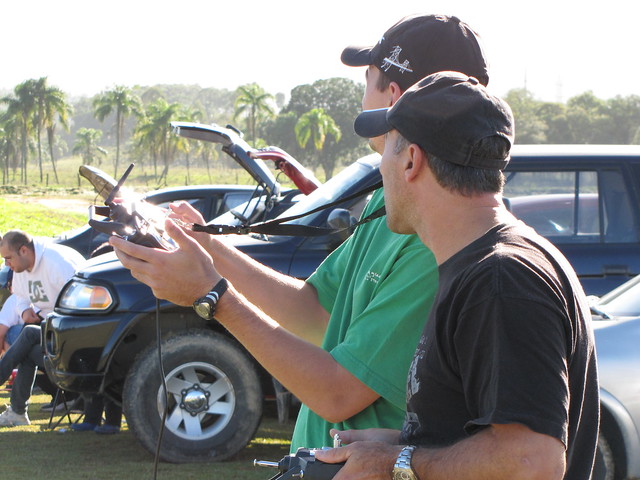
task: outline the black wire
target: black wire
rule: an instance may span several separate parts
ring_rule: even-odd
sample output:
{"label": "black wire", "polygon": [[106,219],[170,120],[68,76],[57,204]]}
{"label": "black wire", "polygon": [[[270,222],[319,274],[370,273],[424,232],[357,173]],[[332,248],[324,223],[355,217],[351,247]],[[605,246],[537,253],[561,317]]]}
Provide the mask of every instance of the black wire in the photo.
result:
{"label": "black wire", "polygon": [[159,462],[160,450],[164,432],[165,424],[168,412],[168,394],[162,358],[161,339],[160,316],[160,301],[156,297],[156,327],[157,347],[159,367],[163,391],[164,405],[159,434],[157,442],[154,463],[154,468],[153,479],[156,480]]}

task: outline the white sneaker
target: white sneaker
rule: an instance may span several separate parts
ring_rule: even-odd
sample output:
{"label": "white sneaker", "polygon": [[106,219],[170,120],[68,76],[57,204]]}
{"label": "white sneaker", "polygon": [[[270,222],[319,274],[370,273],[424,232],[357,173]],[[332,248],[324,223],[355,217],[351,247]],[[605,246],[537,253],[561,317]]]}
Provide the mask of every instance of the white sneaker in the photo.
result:
{"label": "white sneaker", "polygon": [[11,427],[25,425],[30,425],[31,423],[26,412],[23,414],[18,414],[13,411],[9,404],[6,409],[0,416],[0,427]]}

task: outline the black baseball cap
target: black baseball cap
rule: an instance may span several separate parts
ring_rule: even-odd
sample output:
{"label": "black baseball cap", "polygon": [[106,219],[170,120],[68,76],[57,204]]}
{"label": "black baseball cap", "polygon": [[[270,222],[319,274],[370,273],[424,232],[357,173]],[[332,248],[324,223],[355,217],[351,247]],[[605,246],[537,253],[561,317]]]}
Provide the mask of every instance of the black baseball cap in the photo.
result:
{"label": "black baseball cap", "polygon": [[423,150],[439,158],[459,165],[487,169],[505,169],[510,158],[508,154],[503,158],[484,158],[476,154],[476,147],[479,141],[489,136],[500,136],[513,145],[514,135],[514,122],[511,110],[506,102],[490,94],[484,86],[475,78],[456,72],[448,71],[430,75],[407,90],[392,107],[365,111],[356,118],[354,127],[357,134],[366,138],[374,138],[396,129],[405,138],[412,143],[418,144]]}
{"label": "black baseball cap", "polygon": [[455,16],[435,15],[412,15],[404,18],[387,30],[376,45],[367,47],[351,46],[344,49],[341,58],[342,62],[349,66],[365,66],[374,65],[405,90],[427,75],[441,71],[459,71],[476,78],[484,85],[488,84],[489,79],[487,63],[476,32]]}

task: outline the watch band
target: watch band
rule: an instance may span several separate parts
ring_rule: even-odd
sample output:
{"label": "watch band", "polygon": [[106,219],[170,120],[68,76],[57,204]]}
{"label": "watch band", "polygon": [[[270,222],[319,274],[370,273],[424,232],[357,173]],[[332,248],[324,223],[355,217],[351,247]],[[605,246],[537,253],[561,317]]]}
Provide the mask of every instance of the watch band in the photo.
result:
{"label": "watch band", "polygon": [[416,449],[416,446],[411,445],[403,447],[403,448],[397,458],[393,471],[393,480],[418,480],[411,466],[411,460],[413,451]]}
{"label": "watch band", "polygon": [[216,303],[216,305],[223,293],[225,293],[228,287],[228,283],[226,278],[222,277],[211,290],[206,296],[207,297],[212,299]]}

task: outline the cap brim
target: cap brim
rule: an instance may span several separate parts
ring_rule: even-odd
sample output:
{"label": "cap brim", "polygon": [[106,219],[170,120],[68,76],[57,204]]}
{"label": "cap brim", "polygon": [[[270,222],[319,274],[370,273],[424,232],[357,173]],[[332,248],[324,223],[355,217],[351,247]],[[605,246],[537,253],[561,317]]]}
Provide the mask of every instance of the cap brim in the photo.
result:
{"label": "cap brim", "polygon": [[374,138],[389,132],[393,127],[387,122],[387,116],[388,108],[383,108],[381,109],[369,110],[361,112],[355,120],[354,125],[355,132],[360,136],[366,138]]}
{"label": "cap brim", "polygon": [[356,67],[361,66],[367,66],[372,64],[372,56],[371,54],[373,47],[369,46],[364,47],[362,46],[349,46],[344,49],[341,56],[341,60],[345,65],[350,66]]}

